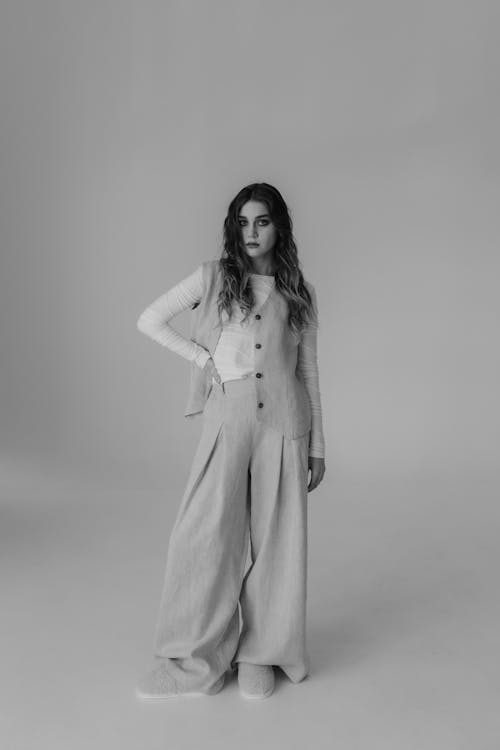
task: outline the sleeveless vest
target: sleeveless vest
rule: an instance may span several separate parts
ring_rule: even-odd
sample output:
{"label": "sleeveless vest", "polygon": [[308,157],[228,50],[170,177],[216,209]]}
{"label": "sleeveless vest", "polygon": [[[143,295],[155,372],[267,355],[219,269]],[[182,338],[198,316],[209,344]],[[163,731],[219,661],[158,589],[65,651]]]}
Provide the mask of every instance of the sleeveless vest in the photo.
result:
{"label": "sleeveless vest", "polygon": [[[288,304],[274,286],[262,307],[250,315],[249,323],[253,335],[255,350],[255,370],[252,376],[255,384],[255,406],[257,419],[283,433],[285,437],[295,439],[310,431],[312,418],[308,393],[297,369],[298,346],[301,336],[292,332],[287,324]],[[222,285],[222,275],[219,260],[203,262],[203,293],[201,301],[194,309],[190,339],[205,348],[213,357],[222,329],[222,325],[217,306],[218,295]],[[190,417],[202,412],[213,385],[211,377],[195,363],[191,362],[190,390],[184,416]],[[306,281],[310,291],[312,286]]]}

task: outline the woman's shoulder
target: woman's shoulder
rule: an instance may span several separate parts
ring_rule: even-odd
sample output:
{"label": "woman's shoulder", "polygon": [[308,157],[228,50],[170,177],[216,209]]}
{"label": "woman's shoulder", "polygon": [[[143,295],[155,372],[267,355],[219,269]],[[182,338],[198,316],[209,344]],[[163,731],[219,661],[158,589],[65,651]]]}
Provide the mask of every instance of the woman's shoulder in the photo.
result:
{"label": "woman's shoulder", "polygon": [[218,269],[220,266],[220,259],[211,259],[203,261],[201,265],[207,268],[214,269]]}
{"label": "woman's shoulder", "polygon": [[199,267],[204,275],[212,276],[217,274],[221,269],[220,259],[209,259],[201,263]]}
{"label": "woman's shoulder", "polygon": [[315,287],[309,280],[304,278],[304,283],[307,289],[311,295],[315,295],[316,293]]}
{"label": "woman's shoulder", "polygon": [[304,279],[304,283],[307,290],[311,298],[312,308],[314,312],[314,316],[317,323],[318,315],[318,305],[316,291],[315,286],[308,280]]}
{"label": "woman's shoulder", "polygon": [[203,261],[199,264],[195,272],[205,293],[214,286],[213,285],[218,283],[222,271],[221,267],[220,260],[216,259],[216,260],[211,259]]}

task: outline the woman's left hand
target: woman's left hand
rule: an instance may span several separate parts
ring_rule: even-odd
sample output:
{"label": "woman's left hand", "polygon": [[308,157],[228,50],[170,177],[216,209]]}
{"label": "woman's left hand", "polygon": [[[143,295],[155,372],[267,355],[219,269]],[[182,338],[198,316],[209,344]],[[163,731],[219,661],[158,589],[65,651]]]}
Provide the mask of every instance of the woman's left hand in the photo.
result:
{"label": "woman's left hand", "polygon": [[308,468],[311,472],[311,476],[309,484],[307,490],[309,492],[316,488],[322,480],[325,472],[325,459],[317,457],[309,456],[308,459]]}

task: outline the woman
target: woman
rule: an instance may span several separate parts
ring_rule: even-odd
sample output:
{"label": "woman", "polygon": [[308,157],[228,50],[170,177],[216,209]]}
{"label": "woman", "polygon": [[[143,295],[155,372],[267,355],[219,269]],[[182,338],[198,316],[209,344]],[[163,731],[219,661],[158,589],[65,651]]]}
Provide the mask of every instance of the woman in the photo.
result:
{"label": "woman", "polygon": [[[317,487],[325,472],[324,448],[316,348],[318,319],[315,290],[301,272],[288,209],[279,191],[267,183],[254,183],[242,189],[230,203],[224,226],[224,246],[221,259],[203,262],[196,271],[156,300],[140,316],[137,325],[140,331],[191,361],[191,384],[185,416],[203,413],[202,433],[170,538],[156,636],[156,666],[137,684],[137,696],[153,700],[188,694],[215,694],[223,688],[226,672],[237,668],[241,695],[263,699],[274,691],[274,666],[279,666],[293,682],[300,682],[310,670],[306,648],[307,492]],[[191,340],[187,340],[168,324],[172,317],[189,308],[195,309]],[[243,574],[249,549],[251,565]],[[241,608],[242,628],[240,635],[238,604]]]}

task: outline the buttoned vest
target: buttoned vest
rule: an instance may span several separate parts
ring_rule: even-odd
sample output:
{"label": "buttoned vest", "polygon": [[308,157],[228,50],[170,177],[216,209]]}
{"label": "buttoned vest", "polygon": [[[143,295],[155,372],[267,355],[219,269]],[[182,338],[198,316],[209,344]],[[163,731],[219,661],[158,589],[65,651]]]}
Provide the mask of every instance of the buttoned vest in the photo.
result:
{"label": "buttoned vest", "polygon": [[[251,315],[251,328],[255,350],[255,370],[252,376],[255,384],[256,419],[283,433],[285,437],[293,439],[305,434],[311,429],[311,408],[306,388],[297,369],[298,349],[300,335],[294,333],[288,326],[288,303],[274,286],[261,308]],[[203,292],[201,300],[194,310],[191,331],[191,340],[205,348],[213,357],[222,329],[222,323],[216,302],[222,286],[222,272],[219,261],[207,261],[202,264],[203,280]],[[202,412],[213,385],[211,377],[192,361],[189,394],[184,416],[189,417]],[[310,291],[312,286],[306,281]]]}

